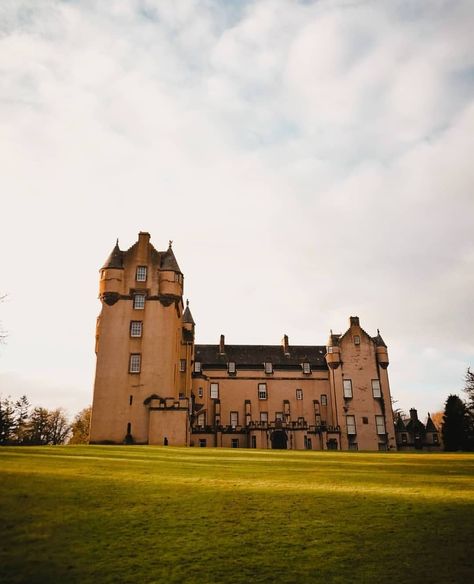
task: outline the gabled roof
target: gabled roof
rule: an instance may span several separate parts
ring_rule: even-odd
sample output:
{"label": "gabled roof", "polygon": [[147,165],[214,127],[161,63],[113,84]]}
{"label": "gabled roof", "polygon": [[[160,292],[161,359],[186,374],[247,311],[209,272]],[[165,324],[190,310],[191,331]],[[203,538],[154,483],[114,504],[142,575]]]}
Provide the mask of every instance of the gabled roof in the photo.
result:
{"label": "gabled roof", "polygon": [[172,271],[182,273],[180,269],[176,259],[173,251],[171,245],[166,252],[162,252],[160,269],[165,270]]}
{"label": "gabled roof", "polygon": [[115,246],[104,264],[101,269],[123,269],[123,258],[124,252],[120,250],[118,243],[118,238]]}
{"label": "gabled roof", "polygon": [[435,425],[430,416],[428,412],[428,417],[426,425],[426,431],[429,432],[438,432],[438,430]]}
{"label": "gabled roof", "polygon": [[225,354],[220,354],[220,345],[195,345],[195,361],[201,362],[203,366],[217,365],[226,367],[229,361],[234,362],[238,365],[259,368],[263,367],[263,362],[271,362],[274,367],[301,367],[302,363],[309,362],[313,368],[324,369],[328,369],[325,358],[326,352],[326,346],[303,346],[289,345],[289,354],[285,354],[283,347],[279,345],[225,345]]}

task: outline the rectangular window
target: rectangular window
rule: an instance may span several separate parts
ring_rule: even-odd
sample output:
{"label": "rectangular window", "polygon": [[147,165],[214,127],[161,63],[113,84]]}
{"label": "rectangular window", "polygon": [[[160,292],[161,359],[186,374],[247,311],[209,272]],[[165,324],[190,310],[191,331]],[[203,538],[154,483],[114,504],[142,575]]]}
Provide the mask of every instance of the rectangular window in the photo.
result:
{"label": "rectangular window", "polygon": [[238,412],[234,411],[231,411],[230,414],[230,424],[234,429],[238,424]]}
{"label": "rectangular window", "polygon": [[305,362],[304,364],[303,362],[303,373],[306,374],[310,374],[311,372],[311,366],[309,362]]}
{"label": "rectangular window", "polygon": [[185,372],[186,370],[186,359],[180,359],[180,372]]}
{"label": "rectangular window", "polygon": [[236,366],[235,362],[230,361],[229,363],[228,361],[228,373],[230,374],[234,374],[236,371]]}
{"label": "rectangular window", "polygon": [[129,405],[131,406],[133,402],[133,395],[130,395],[129,398]]}
{"label": "rectangular window", "polygon": [[147,278],[147,267],[145,266],[138,266],[136,270],[136,281],[141,282],[146,282]]}
{"label": "rectangular window", "polygon": [[132,354],[130,355],[129,364],[129,372],[132,373],[140,373],[141,367],[141,354]]}
{"label": "rectangular window", "polygon": [[370,422],[368,422],[368,417],[362,417],[362,422],[365,426],[366,425]]}
{"label": "rectangular window", "polygon": [[145,305],[145,294],[134,294],[133,299],[133,308],[139,310],[140,310],[144,309]]}
{"label": "rectangular window", "polygon": [[304,425],[304,417],[298,417],[298,421],[297,419],[299,425]]}
{"label": "rectangular window", "polygon": [[303,398],[303,390],[301,389],[296,389],[296,399],[298,400],[302,400]]}
{"label": "rectangular window", "polygon": [[278,421],[283,421],[283,412],[276,412],[275,415],[275,420]]}
{"label": "rectangular window", "polygon": [[376,426],[376,430],[378,435],[384,435],[386,434],[385,427],[385,423],[384,416],[382,415],[377,415],[376,417],[375,415]]}
{"label": "rectangular window", "polygon": [[387,451],[387,444],[385,443],[379,443],[378,446],[378,450],[381,451]]}
{"label": "rectangular window", "polygon": [[199,447],[206,447],[207,445],[207,440],[205,439],[199,439]]}
{"label": "rectangular window", "polygon": [[355,416],[353,415],[347,415],[346,418],[347,431],[348,435],[355,435],[356,433],[356,427]]}
{"label": "rectangular window", "polygon": [[239,439],[235,439],[235,438],[231,440],[231,447],[234,448],[238,448],[239,446]]}
{"label": "rectangular window", "polygon": [[219,384],[214,382],[210,384],[210,395],[211,399],[218,399],[219,397]]}
{"label": "rectangular window", "polygon": [[308,437],[306,439],[306,449],[311,450],[312,450],[312,439]]}
{"label": "rectangular window", "polygon": [[204,427],[205,425],[205,413],[202,413],[198,415],[197,420],[197,425],[201,427]]}
{"label": "rectangular window", "polygon": [[201,398],[203,397],[203,389],[204,388],[200,387],[198,389],[198,397]]}
{"label": "rectangular window", "polygon": [[264,365],[264,369],[266,374],[272,374],[273,372],[273,366],[271,362],[265,362]]}
{"label": "rectangular window", "polygon": [[131,321],[130,326],[130,336],[133,337],[142,337],[143,322],[141,321]]}
{"label": "rectangular window", "polygon": [[262,412],[264,411],[260,412],[260,421],[266,423],[268,422],[268,412]]}
{"label": "rectangular window", "polygon": [[254,448],[254,450],[257,446],[257,442],[256,437],[257,436],[253,435],[251,437],[251,448]]}
{"label": "rectangular window", "polygon": [[197,373],[201,373],[201,362],[196,361],[194,364],[194,372]]}
{"label": "rectangular window", "polygon": [[353,337],[354,343],[356,345],[360,345],[360,336],[357,335]]}
{"label": "rectangular window", "polygon": [[331,346],[330,345],[327,349],[327,351],[329,354],[333,353],[333,347]]}
{"label": "rectangular window", "polygon": [[327,406],[327,395],[323,394],[320,397],[320,402],[321,406]]}
{"label": "rectangular window", "polygon": [[261,400],[266,400],[267,398],[267,387],[265,383],[262,383],[258,384],[258,399]]}
{"label": "rectangular window", "polygon": [[353,397],[352,386],[352,381],[349,379],[347,379],[343,381],[343,395],[345,399],[349,399]]}
{"label": "rectangular window", "polygon": [[348,449],[351,451],[357,451],[358,449],[358,444],[354,442],[348,445]]}
{"label": "rectangular window", "polygon": [[381,398],[381,392],[380,381],[377,379],[373,379],[372,382],[372,389],[373,397],[376,398]]}

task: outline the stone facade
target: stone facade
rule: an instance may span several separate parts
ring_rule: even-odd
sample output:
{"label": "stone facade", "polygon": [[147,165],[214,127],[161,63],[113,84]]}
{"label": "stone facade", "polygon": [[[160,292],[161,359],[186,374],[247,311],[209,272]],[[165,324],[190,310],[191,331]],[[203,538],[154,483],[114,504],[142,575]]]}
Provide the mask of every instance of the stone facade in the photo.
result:
{"label": "stone facade", "polygon": [[116,245],[100,272],[100,297],[102,309],[97,321],[96,340],[97,363],[90,439],[91,443],[134,443],[141,444],[262,448],[364,450],[396,450],[396,444],[387,367],[389,363],[387,348],[380,334],[371,337],[361,326],[358,317],[351,317],[345,334],[330,334],[327,344],[310,346],[291,345],[286,334],[279,345],[227,345],[223,334],[216,345],[195,345],[195,324],[188,305],[183,304],[183,276],[170,245],[166,251],[158,251],[151,245],[149,233],[140,233],[138,240],[130,249],[123,251]]}

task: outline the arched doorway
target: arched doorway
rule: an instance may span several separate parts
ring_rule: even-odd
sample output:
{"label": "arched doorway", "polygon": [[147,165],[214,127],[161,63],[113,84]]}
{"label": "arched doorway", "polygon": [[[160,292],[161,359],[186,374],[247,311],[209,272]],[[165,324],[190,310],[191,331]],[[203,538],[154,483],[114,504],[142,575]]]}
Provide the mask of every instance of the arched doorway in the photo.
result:
{"label": "arched doorway", "polygon": [[272,449],[287,449],[287,435],[285,431],[281,430],[275,430],[271,435],[271,439]]}

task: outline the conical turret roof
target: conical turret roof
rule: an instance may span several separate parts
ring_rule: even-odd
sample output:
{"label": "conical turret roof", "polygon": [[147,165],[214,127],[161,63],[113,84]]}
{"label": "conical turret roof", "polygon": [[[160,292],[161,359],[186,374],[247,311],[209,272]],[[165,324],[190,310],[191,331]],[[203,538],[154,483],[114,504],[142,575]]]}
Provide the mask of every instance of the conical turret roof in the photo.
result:
{"label": "conical turret roof", "polygon": [[186,303],[186,308],[183,314],[182,319],[183,323],[187,323],[190,324],[195,325],[191,312],[189,308],[189,300],[187,300]]}
{"label": "conical turret roof", "polygon": [[170,245],[167,251],[163,253],[161,260],[161,270],[167,270],[182,273],[180,269],[176,259],[170,243]]}
{"label": "conical turret roof", "polygon": [[115,246],[106,261],[102,267],[102,269],[123,269],[123,253],[120,249],[118,243],[118,238],[115,245]]}
{"label": "conical turret roof", "polygon": [[373,340],[376,346],[387,347],[382,337],[381,337],[379,329],[377,329],[377,336],[373,337]]}
{"label": "conical turret roof", "polygon": [[435,425],[432,419],[431,418],[429,413],[428,412],[428,417],[426,425],[426,431],[429,432],[437,432],[438,430]]}

